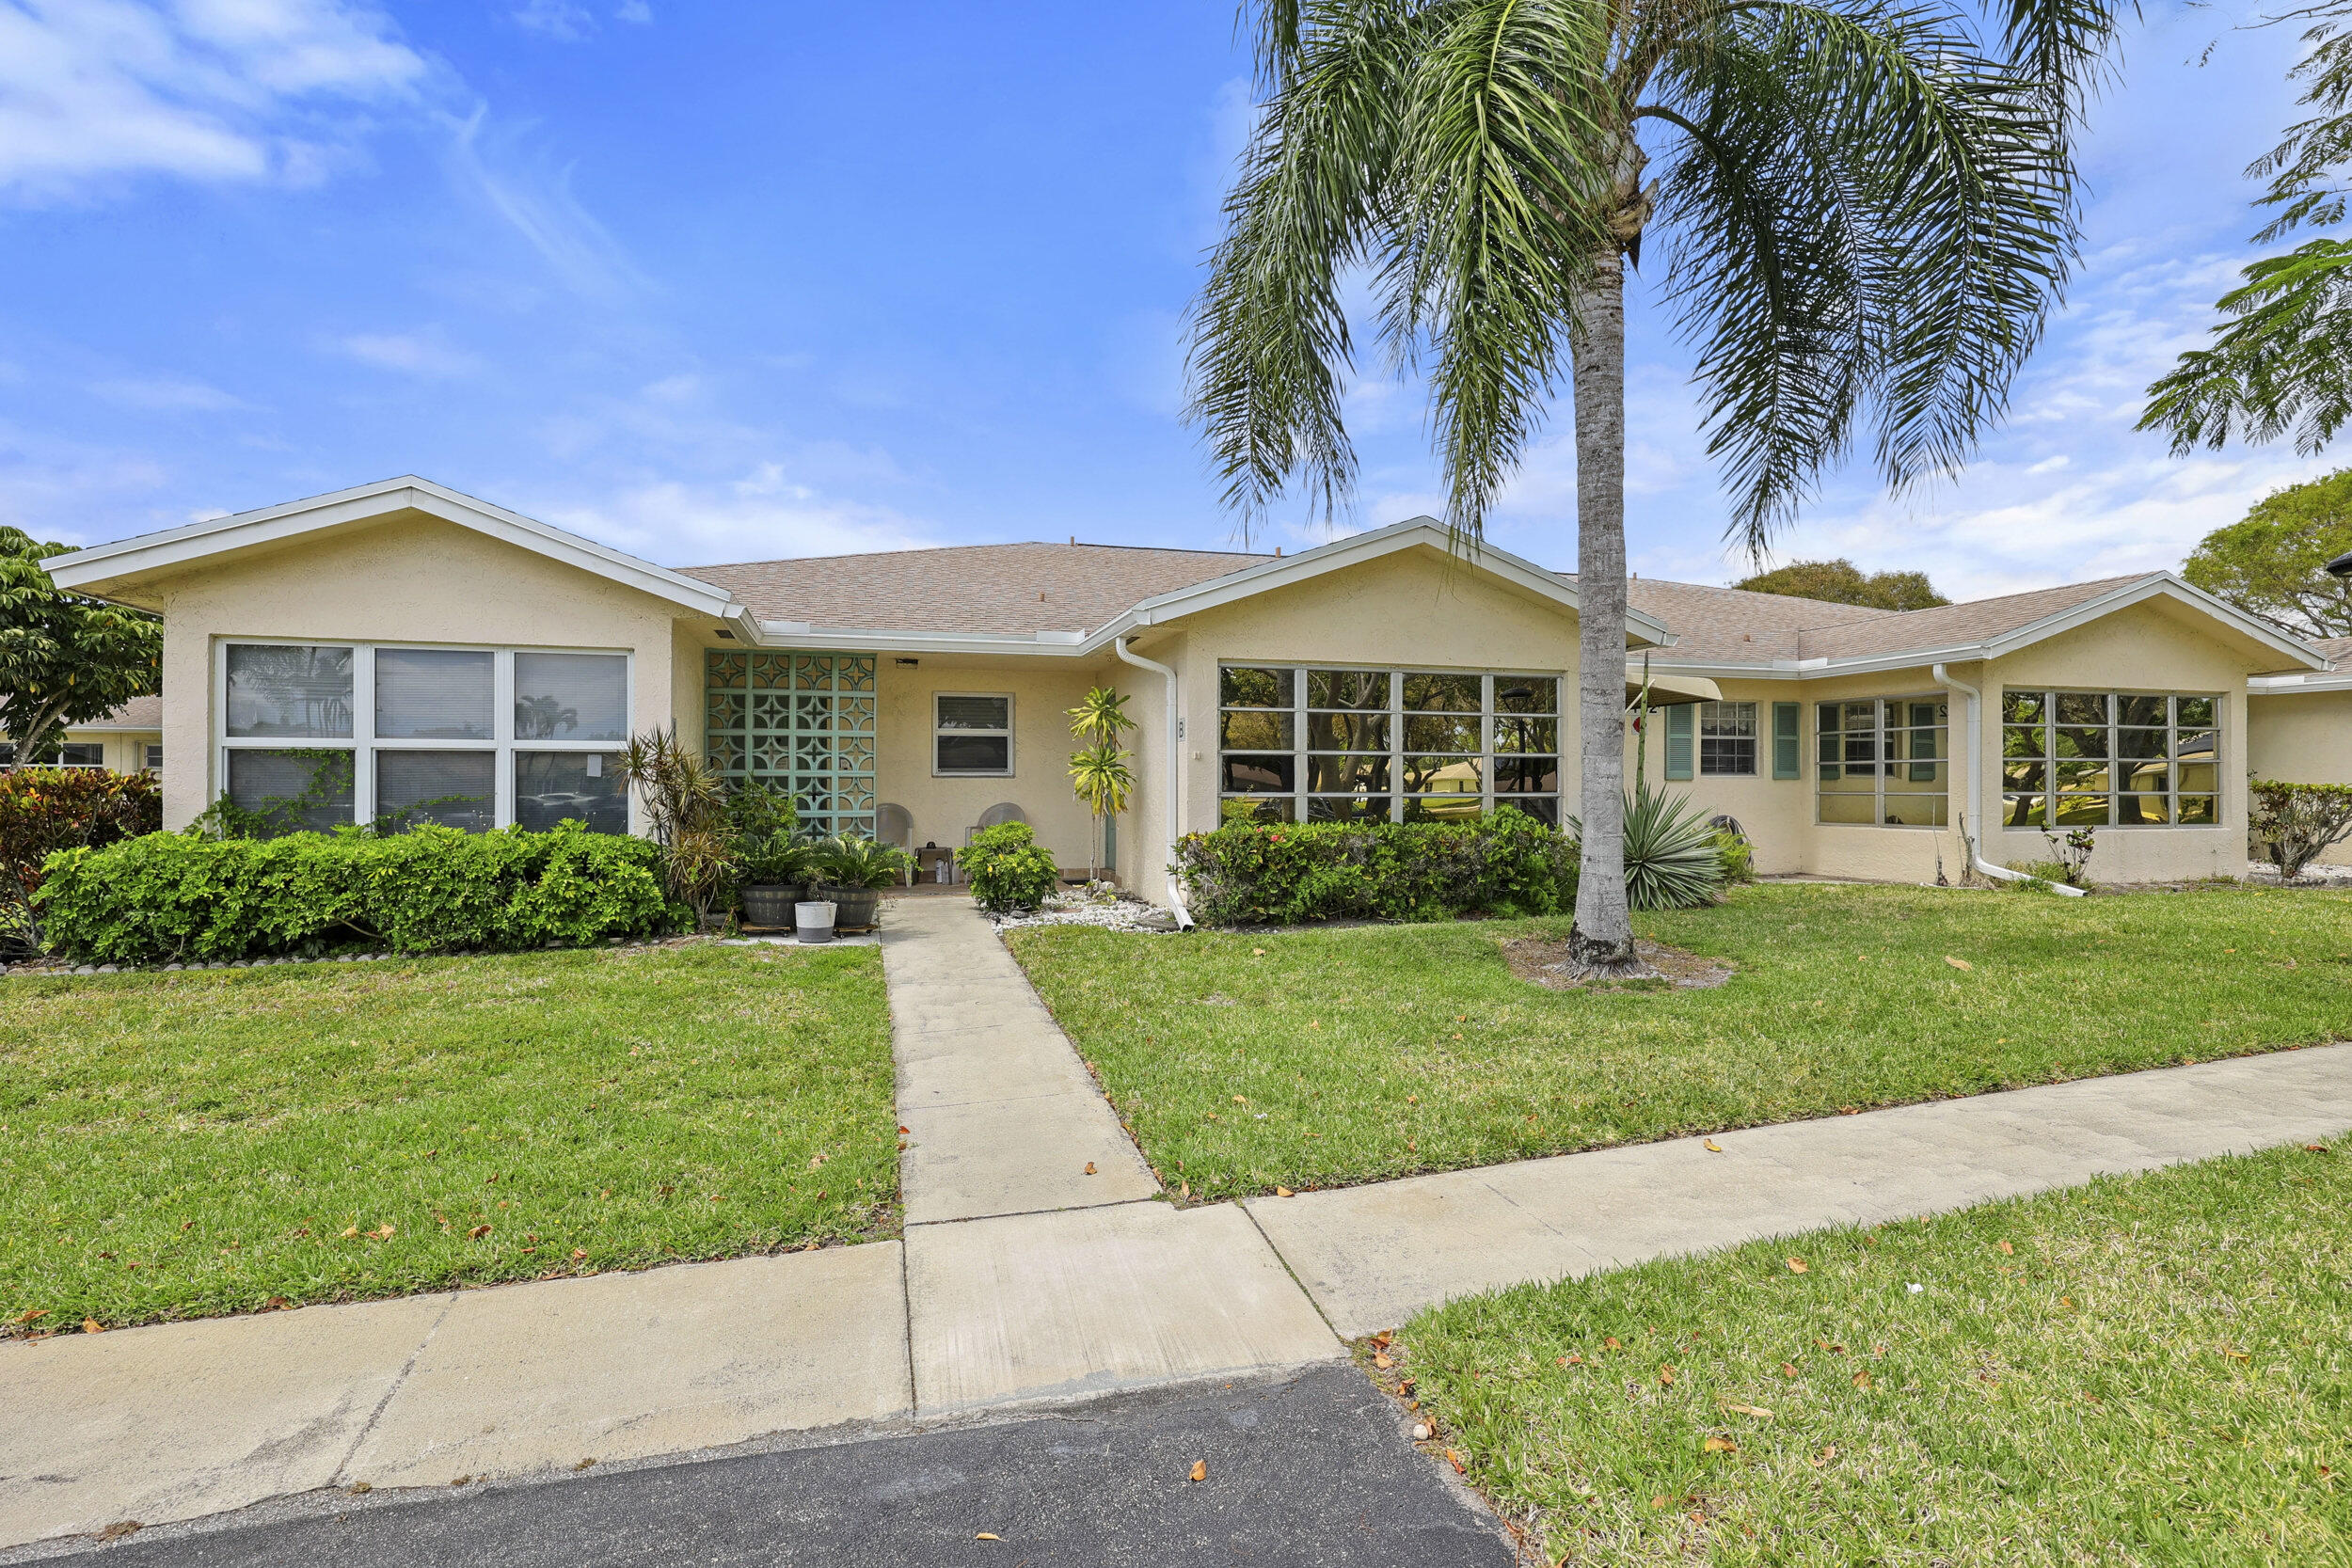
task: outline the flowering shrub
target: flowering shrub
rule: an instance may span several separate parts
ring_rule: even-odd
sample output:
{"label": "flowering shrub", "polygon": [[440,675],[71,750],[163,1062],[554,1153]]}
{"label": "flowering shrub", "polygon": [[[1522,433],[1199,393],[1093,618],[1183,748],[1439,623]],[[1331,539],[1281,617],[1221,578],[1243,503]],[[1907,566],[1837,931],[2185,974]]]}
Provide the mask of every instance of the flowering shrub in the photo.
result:
{"label": "flowering shrub", "polygon": [[675,929],[691,913],[663,896],[659,846],[632,836],[593,833],[570,820],[542,833],[513,828],[473,834],[434,824],[382,837],[358,829],[255,840],[155,833],[101,849],[71,849],[53,858],[39,900],[51,945],[74,961],[133,963],[228,959],[278,954],[314,956],[339,945],[366,944],[408,953],[458,949],[516,950]]}
{"label": "flowering shrub", "polygon": [[56,851],[80,847],[96,847],[157,831],[161,825],[160,795],[153,777],[91,768],[23,768],[0,775],[0,873],[9,879],[0,887],[0,955],[28,951],[38,945],[38,931],[31,919],[31,900],[44,880],[44,863]]}
{"label": "flowering shrub", "polygon": [[1467,911],[1536,914],[1571,910],[1577,884],[1576,842],[1516,808],[1506,806],[1483,818],[1457,822],[1232,823],[1179,840],[1176,865],[1193,918],[1204,925],[1289,923],[1339,918],[1432,920]]}

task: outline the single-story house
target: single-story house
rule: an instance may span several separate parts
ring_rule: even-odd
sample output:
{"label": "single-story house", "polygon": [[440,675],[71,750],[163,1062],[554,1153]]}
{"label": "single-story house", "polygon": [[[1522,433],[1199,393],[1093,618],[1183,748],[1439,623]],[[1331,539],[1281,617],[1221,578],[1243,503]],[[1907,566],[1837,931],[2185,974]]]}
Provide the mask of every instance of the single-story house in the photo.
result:
{"label": "single-story house", "polygon": [[[57,743],[53,756],[42,759],[52,765],[72,768],[103,768],[121,772],[159,772],[162,767],[163,736],[161,698],[152,695],[130,700],[101,718],[52,733]],[[0,764],[13,760],[14,743],[0,737]]]}
{"label": "single-story house", "polygon": [[[639,824],[612,764],[628,736],[671,726],[724,774],[788,788],[812,825],[955,848],[977,825],[1019,812],[1072,870],[1087,864],[1092,824],[1069,786],[1067,710],[1097,684],[1128,693],[1138,792],[1095,859],[1156,895],[1173,837],[1244,814],[1263,819],[1444,818],[1513,803],[1550,822],[1574,810],[1579,604],[1575,579],[1494,547],[1455,554],[1441,525],[1422,517],[1290,555],[1027,542],[669,569],[417,478],[403,478],[86,549],[51,562],[58,583],[164,615],[163,777],[167,824],[186,823],[221,794],[248,808],[302,798],[311,822],[430,817],[473,827],[576,818],[617,832]],[[2211,874],[2243,868],[2249,676],[2328,672],[2327,655],[2162,573],[1903,614],[1691,585],[1637,580],[1627,637],[1627,688],[1663,705],[1629,751],[1751,833],[1762,870],[1923,880],[1965,863],[1963,827],[1995,863],[2042,854],[2041,824],[2100,826],[2099,873],[2115,879]]]}
{"label": "single-story house", "polygon": [[[2319,641],[2312,644],[2329,661],[2326,670],[2296,670],[2262,675],[2249,682],[2250,776],[2296,783],[2352,784],[2352,638]],[[2324,863],[2352,865],[2352,842],[2333,847],[2321,857]]]}

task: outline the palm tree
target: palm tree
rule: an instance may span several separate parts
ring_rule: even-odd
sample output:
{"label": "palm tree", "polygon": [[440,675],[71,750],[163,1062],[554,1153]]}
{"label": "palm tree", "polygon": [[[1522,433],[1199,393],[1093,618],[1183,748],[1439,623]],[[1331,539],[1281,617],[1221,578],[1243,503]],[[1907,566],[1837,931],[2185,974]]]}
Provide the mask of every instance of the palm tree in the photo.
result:
{"label": "palm tree", "polygon": [[1264,102],[1190,332],[1192,401],[1245,531],[1294,483],[1327,520],[1351,493],[1355,462],[1341,406],[1354,349],[1343,291],[1365,276],[1377,301],[1377,336],[1399,369],[1427,363],[1433,432],[1449,486],[1449,526],[1469,550],[1566,372],[1572,388],[1578,475],[1582,865],[1572,952],[1588,970],[1636,968],[1623,869],[1625,269],[1654,227],[1669,234],[1659,282],[1697,354],[1706,431],[1735,503],[1727,533],[1756,556],[1867,420],[1878,466],[1895,488],[1953,468],[1993,420],[2066,278],[2076,237],[2071,149],[2076,101],[2115,23],[2111,0],[2007,0],[1998,51],[1947,0],[1267,0],[1254,19]]}
{"label": "palm tree", "polygon": [[[1126,695],[1106,688],[1093,687],[1080,704],[1067,710],[1073,736],[1083,744],[1071,757],[1070,771],[1075,793],[1096,820],[1098,836],[1102,821],[1125,810],[1136,783],[1131,768],[1132,753],[1119,748],[1120,734],[1136,726],[1125,712]],[[1089,837],[1089,882],[1096,879],[1095,837]]]}

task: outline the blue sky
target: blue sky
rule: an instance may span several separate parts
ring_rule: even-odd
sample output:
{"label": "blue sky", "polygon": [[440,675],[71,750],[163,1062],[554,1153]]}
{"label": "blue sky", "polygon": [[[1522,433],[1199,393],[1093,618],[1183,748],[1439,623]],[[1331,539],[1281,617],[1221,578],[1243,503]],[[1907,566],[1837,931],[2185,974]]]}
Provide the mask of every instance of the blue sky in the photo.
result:
{"label": "blue sky", "polygon": [[[1180,325],[1248,118],[1247,71],[1228,6],[906,4],[889,8],[712,0],[0,0],[0,522],[86,544],[412,470],[670,564],[1026,537],[1220,546],[1232,538],[1194,435],[1180,422]],[[2017,390],[2012,418],[1956,484],[1890,501],[1865,468],[1837,475],[1779,551],[1929,570],[1947,592],[1975,594],[2176,563],[2193,541],[2274,486],[2330,467],[2273,449],[2178,460],[2131,428],[2145,384],[2202,334],[2212,300],[2249,256],[2246,165],[2287,119],[2291,31],[2233,31],[2232,12],[2163,5],[2129,41],[2122,83],[2097,108],[2086,263],[2073,297]],[[1637,298],[1629,381],[1631,559],[1641,573],[1721,582],[1745,569],[1721,550],[1722,499],[1695,434],[1686,356]],[[1349,400],[1365,467],[1356,527],[1438,509],[1419,388],[1373,378]],[[1497,541],[1551,564],[1572,565],[1573,473],[1565,404],[1494,522]],[[1327,535],[1286,522],[1267,536],[1296,546]]]}

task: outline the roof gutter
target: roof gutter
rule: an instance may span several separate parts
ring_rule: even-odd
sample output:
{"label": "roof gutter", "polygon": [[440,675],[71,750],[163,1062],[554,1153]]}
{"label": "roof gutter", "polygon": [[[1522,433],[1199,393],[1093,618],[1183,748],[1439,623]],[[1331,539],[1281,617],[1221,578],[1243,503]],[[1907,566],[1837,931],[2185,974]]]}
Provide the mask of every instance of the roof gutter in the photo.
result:
{"label": "roof gutter", "polygon": [[[1132,652],[1123,635],[1113,640],[1113,650],[1121,661],[1161,674],[1165,683],[1166,812],[1168,842],[1172,856],[1180,829],[1179,676],[1173,669]],[[1183,929],[1191,930],[1195,925],[1184,901],[1179,879],[1172,866],[1168,873],[1167,891],[1170,907]]]}
{"label": "roof gutter", "polygon": [[[1931,676],[1937,683],[1963,695],[1965,715],[1967,798],[1970,810],[1979,803],[1979,759],[1982,747],[1979,713],[1981,695],[1978,689],[1951,675],[1943,662],[1932,665]],[[2017,881],[2041,880],[2005,866],[1997,866],[1985,860],[1967,832],[1963,815],[1962,829],[1963,842],[1968,847],[1974,870],[1997,880]],[[2045,884],[2062,895],[2085,896],[2084,889],[2055,882]]]}

